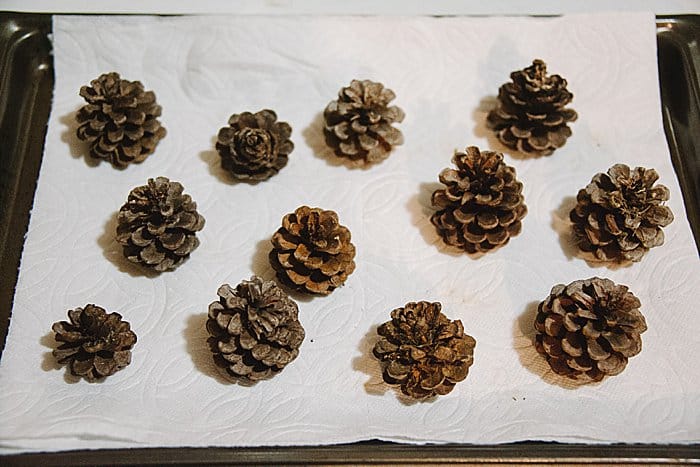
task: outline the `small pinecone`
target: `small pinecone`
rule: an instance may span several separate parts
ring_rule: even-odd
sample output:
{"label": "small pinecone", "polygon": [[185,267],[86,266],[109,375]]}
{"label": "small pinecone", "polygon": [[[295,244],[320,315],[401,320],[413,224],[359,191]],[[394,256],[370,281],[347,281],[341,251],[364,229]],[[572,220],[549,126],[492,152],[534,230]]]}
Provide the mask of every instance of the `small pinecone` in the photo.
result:
{"label": "small pinecone", "polygon": [[85,378],[90,383],[113,374],[127,366],[131,360],[131,350],[137,340],[135,333],[130,330],[130,324],[122,320],[122,316],[117,313],[108,313],[102,308],[91,303],[82,308],[67,311],[70,322],[62,321],[54,323],[52,328],[55,333],[55,340],[63,343],[52,352],[54,356],[60,364],[69,364],[70,371],[73,375]]}
{"label": "small pinecone", "polygon": [[398,106],[387,106],[395,97],[395,93],[378,82],[353,80],[349,86],[341,89],[337,100],[329,103],[324,112],[324,131],[326,142],[334,151],[337,156],[368,163],[378,162],[387,158],[394,146],[403,144],[403,135],[398,129],[392,126],[395,122],[402,122],[405,114]]}
{"label": "small pinecone", "polygon": [[265,109],[254,114],[249,112],[232,115],[229,121],[229,127],[225,127],[219,130],[216,146],[218,152],[222,160],[222,167],[234,177],[241,180],[261,181],[269,178],[276,174],[287,164],[289,154],[294,150],[294,145],[290,138],[292,130],[289,124],[285,122],[277,122],[277,115],[273,110]]}
{"label": "small pinecone", "polygon": [[123,247],[124,256],[130,261],[153,269],[160,272],[177,268],[200,244],[195,233],[203,228],[205,220],[196,210],[196,204],[189,195],[183,193],[183,186],[164,177],[158,177],[154,179],[149,179],[147,185],[136,187],[129,194],[127,202],[121,207],[118,215],[117,240]]}
{"label": "small pinecone", "polygon": [[294,290],[315,294],[327,295],[344,283],[355,268],[354,258],[355,254],[355,247],[351,242],[351,232],[340,224],[336,212],[302,206],[293,213],[285,215],[282,221],[282,225],[272,237],[273,250],[270,252],[269,259],[281,282]]}
{"label": "small pinecone", "polygon": [[617,375],[623,371],[630,357],[638,354],[642,349],[641,335],[647,328],[644,317],[639,310],[640,302],[624,285],[617,285],[610,280],[595,278],[575,281],[566,286],[562,284],[553,287],[548,298],[540,303],[534,325],[537,332],[535,345],[538,352],[544,356],[555,373],[583,382],[600,381],[606,376]]}
{"label": "small pinecone", "polygon": [[582,251],[592,253],[597,260],[618,262],[639,261],[650,248],[664,244],[664,235],[662,229],[673,221],[673,214],[670,208],[661,204],[669,199],[670,193],[666,186],[660,184],[653,186],[659,177],[655,170],[638,167],[632,170],[625,164],[616,164],[610,168],[606,174],[598,173],[586,187],[578,192],[576,206],[570,213],[575,240]]}
{"label": "small pinecone", "polygon": [[166,134],[166,129],[162,127],[157,118],[161,115],[161,107],[156,104],[155,94],[151,91],[145,91],[141,82],[121,79],[118,73],[113,72],[102,75],[91,82],[91,86],[81,86],[80,94],[88,103],[78,110],[77,117],[78,124],[77,136],[81,139],[89,142],[91,156],[98,159],[106,159],[115,166],[122,168],[133,162],[141,162],[154,152],[156,145]]}
{"label": "small pinecone", "polygon": [[452,160],[458,169],[445,169],[440,173],[439,178],[446,188],[436,190],[432,196],[432,205],[439,210],[430,217],[446,244],[461,248],[469,253],[485,252],[507,243],[511,237],[517,235],[521,230],[521,221],[527,212],[522,193],[523,184],[516,179],[515,169],[505,164],[502,154],[490,151],[480,151],[477,147],[469,146],[464,153],[456,152]]}
{"label": "small pinecone", "polygon": [[567,123],[577,120],[577,112],[564,107],[572,101],[573,95],[566,89],[567,83],[565,79],[558,75],[547,76],[546,65],[542,60],[536,59],[530,67],[511,73],[512,82],[505,83],[499,88],[498,106],[487,115],[487,125],[496,131],[499,140],[508,147],[527,154],[540,155],[548,155],[564,145],[567,139],[572,133]]}
{"label": "small pinecone", "polygon": [[298,319],[298,308],[296,303],[290,298],[272,281],[264,281],[256,276],[252,276],[250,281],[243,281],[234,289],[227,284],[221,286],[218,291],[219,300],[210,304],[208,314],[207,329],[211,336],[209,342],[216,365],[225,370],[234,380],[250,383],[270,378],[279,372],[298,355],[300,346],[305,336],[305,332]]}
{"label": "small pinecone", "polygon": [[380,325],[376,331],[381,337],[373,349],[374,354],[383,364],[383,379],[390,384],[400,384],[403,393],[414,399],[424,399],[451,392],[456,383],[464,380],[473,361],[473,352],[477,342],[470,336],[465,334],[461,320],[450,321],[441,311],[441,303],[421,301],[408,303],[402,308],[397,308],[391,312],[391,320]]}

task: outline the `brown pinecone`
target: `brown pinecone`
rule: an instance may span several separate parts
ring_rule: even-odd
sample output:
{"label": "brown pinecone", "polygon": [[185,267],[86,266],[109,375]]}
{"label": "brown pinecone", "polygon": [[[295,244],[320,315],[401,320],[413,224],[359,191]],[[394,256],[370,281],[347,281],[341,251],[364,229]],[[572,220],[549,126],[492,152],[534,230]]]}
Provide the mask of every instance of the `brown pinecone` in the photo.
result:
{"label": "brown pinecone", "polygon": [[249,112],[232,115],[229,121],[229,126],[220,129],[217,139],[216,148],[222,160],[222,167],[234,177],[242,180],[261,181],[269,178],[276,174],[287,164],[289,154],[294,150],[294,143],[289,139],[292,132],[290,125],[285,122],[277,122],[277,115],[273,110],[265,109],[254,114]]}
{"label": "brown pinecone", "polygon": [[444,169],[438,177],[447,188],[436,190],[432,196],[432,205],[439,210],[430,217],[446,244],[458,247],[469,253],[485,252],[507,243],[511,237],[517,235],[521,230],[521,221],[527,212],[522,193],[523,184],[516,179],[515,169],[505,164],[502,154],[490,151],[481,151],[475,146],[466,147],[465,153],[456,152],[452,160],[458,169]]}
{"label": "brown pinecone", "polygon": [[402,308],[397,308],[391,312],[391,320],[380,325],[377,330],[381,338],[375,345],[373,353],[383,364],[383,379],[390,384],[400,384],[402,393],[415,399],[424,399],[451,392],[456,383],[464,380],[473,361],[473,352],[477,342],[470,336],[465,334],[461,320],[450,321],[441,311],[441,303],[421,301],[408,303]]}
{"label": "brown pinecone", "polygon": [[512,82],[505,83],[499,88],[498,106],[487,115],[487,125],[496,131],[499,140],[508,147],[527,154],[538,155],[548,155],[564,145],[567,139],[572,133],[567,123],[577,120],[577,112],[564,107],[572,101],[573,94],[568,91],[566,80],[558,75],[547,76],[546,65],[542,60],[536,59],[530,67],[511,73]]}
{"label": "brown pinecone", "polygon": [[281,282],[294,290],[315,294],[327,295],[344,283],[355,268],[354,258],[355,254],[355,247],[351,242],[351,233],[346,227],[339,224],[336,212],[302,206],[293,213],[285,215],[282,221],[282,225],[272,237],[273,250],[269,254],[270,262]]}
{"label": "brown pinecone", "polygon": [[79,125],[77,135],[81,140],[89,141],[90,155],[95,158],[107,160],[117,167],[123,168],[132,162],[141,162],[154,152],[156,145],[166,134],[166,129],[162,127],[157,118],[161,115],[161,107],[156,104],[155,94],[151,91],[145,91],[141,82],[121,79],[118,73],[112,72],[101,76],[90,82],[91,86],[81,86],[80,94],[88,103],[78,110],[77,118]]}
{"label": "brown pinecone", "polygon": [[641,335],[647,328],[644,317],[639,310],[640,302],[624,285],[617,285],[609,280],[595,277],[585,280],[577,280],[566,286],[562,284],[553,287],[548,298],[540,303],[534,325],[537,331],[535,345],[538,352],[545,356],[554,372],[582,382],[600,381],[606,376],[617,375],[623,371],[630,357],[638,354],[641,350]]}
{"label": "brown pinecone", "polygon": [[92,382],[113,374],[127,366],[131,360],[131,350],[137,340],[135,333],[130,330],[130,324],[122,320],[122,316],[116,312],[107,314],[104,309],[93,304],[89,304],[82,308],[67,311],[70,322],[62,321],[54,323],[52,327],[56,341],[63,343],[52,352],[54,356],[60,364],[68,364],[71,373]]}
{"label": "brown pinecone", "polygon": [[582,251],[592,253],[597,260],[622,262],[631,261],[639,261],[650,248],[664,244],[664,235],[662,229],[673,221],[673,214],[669,207],[661,204],[669,199],[670,193],[667,187],[661,184],[653,185],[660,178],[655,170],[638,167],[632,170],[625,164],[616,164],[609,169],[607,174],[597,173],[589,184],[578,192],[576,206],[570,213],[575,240]]}
{"label": "brown pinecone", "polygon": [[136,187],[129,194],[127,202],[121,207],[118,215],[117,240],[123,247],[124,256],[130,261],[153,269],[160,272],[177,268],[200,244],[195,233],[203,228],[205,220],[196,210],[196,204],[189,195],[183,193],[183,186],[164,177],[158,177],[154,179],[149,179],[147,185]]}
{"label": "brown pinecone", "polygon": [[296,303],[290,298],[272,281],[264,281],[256,276],[252,276],[250,281],[243,281],[234,289],[227,284],[221,286],[218,291],[219,300],[210,304],[208,314],[207,329],[211,336],[209,342],[216,365],[223,369],[236,381],[251,383],[264,379],[271,378],[297,357],[305,332],[298,319],[298,308]]}
{"label": "brown pinecone", "polygon": [[337,156],[367,163],[377,162],[386,159],[394,146],[403,144],[403,135],[393,124],[403,121],[405,114],[399,107],[387,105],[395,98],[395,93],[378,82],[353,80],[349,86],[341,89],[337,100],[329,103],[324,112],[324,131],[326,142],[334,151]]}

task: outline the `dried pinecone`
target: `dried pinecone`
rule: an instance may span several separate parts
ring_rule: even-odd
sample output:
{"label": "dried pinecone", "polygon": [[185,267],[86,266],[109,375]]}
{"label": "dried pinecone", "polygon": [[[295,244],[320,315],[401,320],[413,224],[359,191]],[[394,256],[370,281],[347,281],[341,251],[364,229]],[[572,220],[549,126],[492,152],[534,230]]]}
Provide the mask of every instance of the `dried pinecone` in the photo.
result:
{"label": "dried pinecone", "polygon": [[273,110],[265,109],[254,114],[247,112],[232,115],[229,121],[229,127],[225,127],[219,130],[216,146],[218,152],[222,160],[222,167],[238,179],[256,181],[266,180],[276,174],[287,164],[289,154],[294,150],[294,145],[290,138],[292,130],[289,124],[285,122],[277,122],[277,115]]}
{"label": "dried pinecone", "polygon": [[402,308],[397,308],[391,312],[391,320],[380,325],[376,331],[381,337],[373,349],[374,354],[383,364],[383,379],[390,384],[400,384],[402,393],[416,399],[424,399],[451,392],[456,383],[464,380],[473,361],[473,352],[477,342],[470,336],[465,334],[461,320],[450,321],[441,311],[441,303],[421,301],[408,303]]}
{"label": "dried pinecone", "polygon": [[508,147],[528,154],[539,155],[548,155],[564,145],[567,139],[572,133],[567,123],[577,120],[577,112],[564,107],[572,101],[573,94],[568,91],[566,80],[558,75],[547,76],[546,65],[542,60],[536,59],[530,67],[511,73],[512,82],[505,83],[499,88],[498,106],[487,115],[487,125],[496,131],[499,140]]}
{"label": "dried pinecone", "polygon": [[210,304],[208,314],[207,329],[211,336],[209,342],[217,366],[224,369],[234,380],[250,383],[272,377],[297,357],[305,332],[298,319],[298,308],[296,303],[290,298],[272,281],[264,281],[256,276],[252,276],[250,281],[243,281],[234,289],[227,284],[221,286],[218,291],[219,300]]}
{"label": "dried pinecone", "polygon": [[55,340],[62,343],[52,353],[60,364],[69,364],[70,373],[92,382],[113,374],[127,366],[131,360],[131,350],[137,340],[135,333],[130,330],[130,324],[122,320],[122,316],[116,312],[107,314],[104,309],[93,304],[89,304],[84,307],[68,311],[68,315],[70,322],[62,321],[54,323],[52,328],[55,333]]}
{"label": "dried pinecone", "polygon": [[600,173],[596,174],[586,188],[579,190],[577,197],[577,205],[570,213],[570,218],[573,223],[574,238],[583,252],[592,252],[597,260],[622,262],[631,261],[639,261],[650,248],[664,244],[664,235],[662,229],[673,221],[673,214],[669,207],[661,205],[669,199],[670,193],[667,187],[661,184],[653,185],[660,178],[656,170],[637,167],[633,171],[625,164],[616,164],[610,168],[606,174]]}
{"label": "dried pinecone", "polygon": [[642,350],[641,335],[647,328],[644,317],[639,310],[640,302],[624,285],[617,285],[610,280],[595,278],[575,281],[566,286],[562,284],[553,287],[548,298],[540,303],[534,325],[537,332],[535,345],[538,352],[545,356],[554,372],[582,382],[600,381],[606,376],[617,375],[623,371],[630,357],[638,354]]}
{"label": "dried pinecone", "polygon": [[302,206],[284,216],[282,225],[272,237],[273,250],[269,253],[269,259],[280,281],[287,286],[299,291],[315,294],[327,295],[344,283],[355,268],[354,258],[355,254],[355,246],[350,242],[351,234],[347,228],[339,224],[336,212]]}
{"label": "dried pinecone", "polygon": [[161,115],[161,107],[156,104],[155,94],[151,91],[145,91],[141,82],[121,79],[118,73],[112,72],[101,76],[90,82],[91,86],[82,86],[79,93],[88,103],[78,110],[77,117],[78,124],[77,136],[81,139],[89,142],[91,157],[107,160],[117,167],[123,168],[132,162],[141,162],[154,152],[156,145],[166,134],[166,129],[162,127],[157,118]]}
{"label": "dried pinecone", "polygon": [[398,106],[387,106],[395,97],[395,93],[378,82],[353,80],[349,86],[341,89],[337,100],[329,103],[324,112],[324,131],[326,142],[334,151],[337,156],[370,163],[386,160],[393,146],[404,144],[402,133],[391,125],[404,119],[404,113]]}
{"label": "dried pinecone", "polygon": [[439,210],[430,217],[446,244],[461,248],[469,253],[485,252],[507,243],[511,237],[517,235],[521,230],[521,221],[527,212],[522,193],[523,184],[516,179],[515,169],[505,164],[502,154],[490,151],[481,151],[475,146],[466,147],[465,153],[456,152],[452,160],[458,169],[445,169],[440,173],[439,178],[446,188],[436,190],[432,196],[432,205]]}
{"label": "dried pinecone", "polygon": [[196,204],[189,195],[183,193],[183,186],[164,177],[158,177],[154,179],[149,179],[147,185],[136,187],[129,194],[127,202],[121,207],[118,215],[117,240],[123,247],[124,256],[130,261],[153,269],[160,272],[177,268],[200,244],[195,233],[203,228],[205,220],[196,210]]}

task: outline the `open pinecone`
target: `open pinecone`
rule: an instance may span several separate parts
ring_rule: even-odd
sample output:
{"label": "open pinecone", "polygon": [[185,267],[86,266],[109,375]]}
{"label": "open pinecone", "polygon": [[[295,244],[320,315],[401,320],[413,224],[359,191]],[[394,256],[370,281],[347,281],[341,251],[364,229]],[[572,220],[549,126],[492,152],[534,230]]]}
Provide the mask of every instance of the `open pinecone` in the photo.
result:
{"label": "open pinecone", "polygon": [[551,155],[556,149],[564,145],[567,139],[572,133],[567,123],[577,120],[577,112],[564,107],[572,101],[573,94],[568,91],[566,80],[558,75],[547,76],[546,65],[542,60],[535,59],[530,67],[511,73],[512,82],[505,83],[499,88],[498,106],[487,115],[487,125],[496,131],[499,140],[508,147],[527,154],[540,155]]}
{"label": "open pinecone", "polygon": [[445,169],[440,173],[439,178],[446,188],[436,190],[432,196],[432,205],[438,209],[431,217],[431,221],[446,243],[464,250],[469,253],[486,252],[505,244],[521,231],[521,221],[527,212],[522,193],[523,184],[516,179],[515,169],[505,164],[502,154],[490,151],[481,151],[475,146],[466,147],[465,153],[456,152],[452,160],[458,169]]}
{"label": "open pinecone", "polygon": [[408,303],[403,307],[391,311],[391,320],[380,325],[376,331],[381,337],[373,349],[373,353],[383,364],[383,379],[390,384],[400,384],[401,390],[405,395],[415,399],[424,399],[451,392],[456,383],[464,380],[473,361],[473,352],[477,342],[470,336],[465,334],[461,320],[450,321],[441,311],[441,303],[421,301]]}
{"label": "open pinecone", "polygon": [[339,224],[338,215],[334,212],[306,206],[301,206],[292,213],[285,215],[281,226],[272,237],[273,248],[269,255],[270,262],[281,282],[294,290],[315,294],[327,295],[344,283],[355,268],[354,258],[355,254],[355,247],[351,242],[351,233],[346,227]]}
{"label": "open pinecone", "polygon": [[271,378],[297,357],[305,332],[298,319],[298,308],[296,303],[290,298],[272,281],[264,281],[256,276],[252,276],[250,281],[243,281],[234,289],[227,284],[221,286],[218,291],[219,300],[210,304],[208,314],[207,329],[211,336],[209,341],[216,365],[223,369],[236,381],[251,383],[261,380]]}
{"label": "open pinecone", "polygon": [[334,151],[337,156],[367,163],[377,162],[386,159],[394,146],[403,144],[403,134],[392,124],[403,121],[405,114],[399,107],[387,105],[395,98],[394,92],[379,83],[366,80],[352,80],[350,86],[342,88],[339,92],[337,100],[329,103],[324,112],[324,131],[326,142]]}
{"label": "open pinecone", "polygon": [[183,193],[183,186],[177,182],[171,182],[167,177],[158,177],[154,179],[149,179],[147,185],[136,187],[129,194],[127,202],[119,210],[116,240],[123,246],[124,256],[130,261],[153,269],[160,272],[176,268],[200,245],[195,233],[203,228],[205,220],[197,211],[196,204],[189,195]]}
{"label": "open pinecone", "polygon": [[290,138],[292,130],[289,124],[285,122],[278,122],[276,113],[268,108],[254,114],[249,112],[232,115],[229,120],[229,126],[220,129],[217,139],[216,147],[221,159],[222,167],[234,177],[241,180],[261,181],[269,178],[276,174],[287,164],[289,154],[294,150],[294,145]]}
{"label": "open pinecone", "polygon": [[126,367],[131,362],[131,350],[137,340],[135,333],[131,331],[129,323],[122,320],[122,316],[116,312],[107,314],[104,309],[93,304],[89,304],[82,308],[78,308],[68,311],[69,322],[65,321],[55,322],[52,327],[56,341],[63,343],[52,352],[54,356],[60,364],[68,364],[71,373],[92,382],[111,375]]}
{"label": "open pinecone", "polygon": [[629,358],[640,353],[642,346],[641,335],[647,328],[644,317],[639,310],[640,302],[624,285],[617,285],[609,280],[595,277],[587,280],[577,280],[566,286],[561,284],[553,287],[548,298],[540,303],[534,325],[537,332],[535,344],[537,351],[544,356],[555,373],[583,382],[599,381],[606,377],[620,374],[626,366]]}
{"label": "open pinecone", "polygon": [[103,74],[86,86],[81,87],[80,94],[88,103],[78,110],[76,118],[80,125],[77,130],[77,136],[82,140],[88,141],[91,157],[107,160],[117,167],[123,168],[132,162],[141,162],[154,152],[156,145],[166,134],[166,130],[157,119],[161,114],[161,107],[156,104],[155,94],[151,91],[145,91],[141,82],[122,79],[117,72]]}
{"label": "open pinecone", "polygon": [[639,261],[650,248],[664,244],[664,236],[662,228],[671,223],[674,218],[670,208],[661,204],[669,199],[670,191],[666,186],[654,183],[660,178],[656,170],[637,167],[632,171],[626,164],[617,164],[608,169],[607,174],[597,173],[586,187],[578,191],[576,207],[570,212],[575,240],[582,251],[593,254],[597,260],[618,262]]}

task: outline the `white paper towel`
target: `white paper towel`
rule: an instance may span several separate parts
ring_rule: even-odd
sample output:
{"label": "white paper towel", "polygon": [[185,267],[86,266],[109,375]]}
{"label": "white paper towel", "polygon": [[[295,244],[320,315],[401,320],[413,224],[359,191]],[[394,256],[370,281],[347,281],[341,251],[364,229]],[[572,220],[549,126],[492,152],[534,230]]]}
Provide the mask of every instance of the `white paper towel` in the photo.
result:
{"label": "white paper towel", "polygon": [[[551,18],[113,17],[55,17],[54,26],[56,84],[44,158],[22,262],[9,335],[0,368],[0,442],[5,451],[136,446],[222,446],[327,444],[374,438],[412,442],[495,443],[530,439],[592,442],[700,442],[700,369],[692,357],[700,351],[697,293],[700,288],[700,266],[661,127],[654,21],[650,13]],[[265,256],[283,215],[304,204],[336,210],[357,244],[357,269],[345,285],[328,297],[299,300],[300,318],[308,334],[297,359],[275,378],[250,388],[226,383],[216,374],[206,347],[205,314],[221,283],[235,284],[253,274],[274,277]],[[431,192],[438,187],[437,174],[449,164],[454,150],[470,145],[503,150],[483,125],[486,112],[511,71],[525,67],[537,56],[568,80],[579,116],[567,145],[548,158],[505,158],[518,170],[529,210],[522,233],[496,252],[474,259],[442,246],[429,221]],[[573,389],[553,376],[531,345],[535,306],[555,284],[599,275],[627,285],[641,300],[650,330],[643,334],[644,349],[621,374],[596,385]],[[629,268],[595,267],[578,258],[562,225],[578,190],[615,162],[655,167],[672,193],[670,204],[677,218],[666,230],[666,243]],[[392,309],[420,299],[441,301],[447,317],[460,320],[478,343],[469,377],[448,395],[429,403],[408,403],[382,382],[379,365],[371,355],[376,325],[387,320]],[[84,147],[75,137],[74,113],[81,104],[78,88],[104,72],[114,70],[156,92],[168,135],[145,162],[122,171],[84,159]],[[114,239],[115,214],[132,188],[159,174],[181,181],[207,220],[198,250],[176,271],[148,278],[124,260]],[[383,163],[364,170],[348,168],[325,149],[319,119],[326,104],[353,78],[379,80],[394,90],[407,118],[400,126],[406,141]],[[124,315],[138,335],[131,365],[97,385],[71,379],[53,362],[51,323],[65,319],[67,310],[93,302]],[[212,140],[232,113],[270,108],[292,125],[295,148],[288,165],[276,177],[255,186],[233,182],[221,171]]]}

